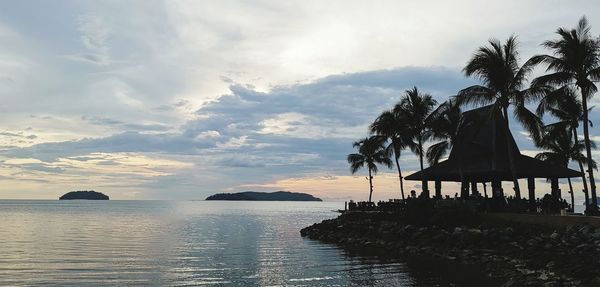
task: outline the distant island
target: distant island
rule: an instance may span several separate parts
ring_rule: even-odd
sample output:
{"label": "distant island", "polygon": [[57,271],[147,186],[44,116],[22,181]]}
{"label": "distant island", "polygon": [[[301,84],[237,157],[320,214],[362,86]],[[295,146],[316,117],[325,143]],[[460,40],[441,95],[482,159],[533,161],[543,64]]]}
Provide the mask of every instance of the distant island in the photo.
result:
{"label": "distant island", "polygon": [[245,191],[247,192],[231,193],[221,193],[209,196],[205,200],[223,200],[246,201],[322,201],[321,199],[305,193],[297,193],[284,191],[270,192],[263,192]]}
{"label": "distant island", "polygon": [[109,200],[109,196],[106,195],[102,193],[94,191],[72,191],[63,195],[58,199],[61,200]]}

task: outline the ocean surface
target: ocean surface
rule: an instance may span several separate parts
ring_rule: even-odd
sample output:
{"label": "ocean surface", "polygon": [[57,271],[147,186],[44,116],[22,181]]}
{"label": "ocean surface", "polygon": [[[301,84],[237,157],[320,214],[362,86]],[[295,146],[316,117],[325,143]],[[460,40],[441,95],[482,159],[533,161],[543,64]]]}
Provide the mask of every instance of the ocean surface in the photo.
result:
{"label": "ocean surface", "polygon": [[240,202],[206,201],[32,201],[7,200],[0,202],[0,286],[446,286],[446,279],[438,277],[439,268],[411,264],[402,261],[381,259],[381,257],[351,254],[337,247],[300,237],[299,230],[303,227],[338,215],[331,211],[344,207],[341,202]]}

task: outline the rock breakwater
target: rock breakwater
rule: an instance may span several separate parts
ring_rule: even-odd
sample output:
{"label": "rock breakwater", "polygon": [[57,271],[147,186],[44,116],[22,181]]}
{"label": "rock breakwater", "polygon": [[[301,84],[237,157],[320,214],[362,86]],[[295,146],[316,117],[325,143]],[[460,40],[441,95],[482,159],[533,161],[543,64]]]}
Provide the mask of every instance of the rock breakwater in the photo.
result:
{"label": "rock breakwater", "polygon": [[313,239],[336,244],[346,248],[384,251],[388,255],[401,257],[420,256],[428,256],[457,264],[477,265],[490,277],[501,286],[600,286],[600,229],[587,224],[553,228],[510,222],[489,222],[480,217],[474,218],[467,224],[446,221],[439,225],[433,224],[422,225],[411,224],[400,215],[363,212],[342,214],[337,218],[324,221],[302,229],[300,235]]}

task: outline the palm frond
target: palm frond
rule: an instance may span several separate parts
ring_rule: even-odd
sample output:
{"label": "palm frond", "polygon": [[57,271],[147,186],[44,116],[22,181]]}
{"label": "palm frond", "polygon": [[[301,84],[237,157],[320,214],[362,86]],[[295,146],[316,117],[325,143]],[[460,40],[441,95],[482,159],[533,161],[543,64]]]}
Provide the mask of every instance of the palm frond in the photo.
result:
{"label": "palm frond", "polygon": [[426,158],[430,166],[438,163],[440,159],[446,155],[448,150],[450,147],[450,142],[448,141],[443,141],[432,145],[429,147],[426,153]]}
{"label": "palm frond", "polygon": [[514,112],[515,117],[525,128],[529,133],[535,142],[539,141],[542,135],[542,130],[543,124],[540,118],[534,113],[529,110],[523,105],[519,105],[515,107]]}
{"label": "palm frond", "polygon": [[459,91],[456,97],[457,103],[459,106],[470,105],[478,106],[487,105],[492,103],[496,101],[496,92],[489,88],[479,85],[475,85],[466,88]]}

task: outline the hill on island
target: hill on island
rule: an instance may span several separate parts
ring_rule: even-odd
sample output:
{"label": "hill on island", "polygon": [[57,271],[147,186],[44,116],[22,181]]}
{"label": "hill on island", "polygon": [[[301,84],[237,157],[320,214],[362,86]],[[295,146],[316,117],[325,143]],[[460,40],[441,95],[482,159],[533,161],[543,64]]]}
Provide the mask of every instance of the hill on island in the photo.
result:
{"label": "hill on island", "polygon": [[58,199],[61,200],[76,200],[80,199],[87,200],[109,200],[109,196],[106,195],[102,193],[94,191],[72,191],[63,195]]}
{"label": "hill on island", "polygon": [[321,199],[305,193],[297,193],[284,191],[270,192],[263,192],[245,191],[247,192],[231,193],[221,193],[209,196],[206,200],[236,200],[243,201],[241,200],[254,201],[322,201]]}

